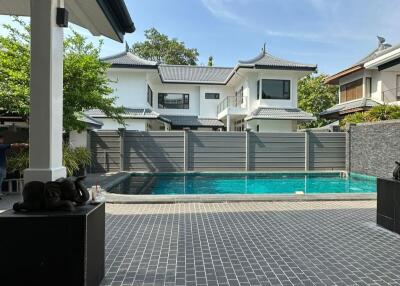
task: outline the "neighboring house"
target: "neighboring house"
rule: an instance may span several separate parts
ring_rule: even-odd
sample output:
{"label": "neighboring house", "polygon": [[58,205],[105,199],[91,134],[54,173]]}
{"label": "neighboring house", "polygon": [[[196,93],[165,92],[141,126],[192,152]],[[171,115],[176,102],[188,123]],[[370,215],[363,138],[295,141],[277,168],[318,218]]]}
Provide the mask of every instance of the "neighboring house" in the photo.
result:
{"label": "neighboring house", "polygon": [[[117,104],[125,106],[126,112],[124,116],[127,130],[179,130],[186,127],[196,130],[217,130],[240,131],[250,128],[255,131],[272,131],[281,132],[297,130],[297,122],[315,120],[313,116],[297,108],[297,86],[298,80],[316,70],[316,65],[301,64],[277,58],[269,54],[263,49],[260,55],[250,61],[239,61],[235,68],[223,67],[173,65],[159,64],[155,62],[142,59],[128,51],[102,59],[112,65],[107,74],[113,82],[114,96],[118,97]],[[115,130],[123,127],[97,110],[91,110],[86,113],[104,124],[102,130]]]}
{"label": "neighboring house", "polygon": [[[23,116],[7,114],[0,114],[0,134],[6,136],[7,142],[18,142],[14,140],[20,138],[25,139],[22,141],[28,140],[28,128],[29,130],[28,118]],[[65,139],[68,138],[68,142],[74,147],[86,147],[88,140],[88,132],[91,130],[97,130],[102,128],[103,123],[85,114],[79,114],[78,120],[85,124],[85,130],[80,132],[74,131],[69,132],[68,134],[64,133]]]}
{"label": "neighboring house", "polygon": [[339,85],[339,103],[321,113],[322,117],[333,119],[340,119],[348,114],[365,111],[376,105],[383,104],[400,104],[400,45],[392,46],[386,43],[384,38],[378,37],[379,43],[378,47],[364,58],[348,68],[333,75],[326,79],[327,84]]}

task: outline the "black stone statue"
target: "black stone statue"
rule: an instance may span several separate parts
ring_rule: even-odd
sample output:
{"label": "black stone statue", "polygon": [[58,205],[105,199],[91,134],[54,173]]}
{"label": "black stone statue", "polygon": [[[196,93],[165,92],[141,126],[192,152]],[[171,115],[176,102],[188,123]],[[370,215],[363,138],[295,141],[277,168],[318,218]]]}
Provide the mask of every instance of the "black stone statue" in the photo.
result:
{"label": "black stone statue", "polygon": [[400,180],[400,163],[396,161],[395,164],[396,162],[396,166],[393,172],[393,178],[396,180]]}
{"label": "black stone statue", "polygon": [[76,206],[83,205],[90,197],[88,192],[82,181],[86,177],[70,177],[68,178],[63,178],[53,181],[45,183],[37,181],[30,182],[25,185],[23,191],[23,202],[14,203],[13,209],[16,211],[58,211],[56,210],[73,211]]}

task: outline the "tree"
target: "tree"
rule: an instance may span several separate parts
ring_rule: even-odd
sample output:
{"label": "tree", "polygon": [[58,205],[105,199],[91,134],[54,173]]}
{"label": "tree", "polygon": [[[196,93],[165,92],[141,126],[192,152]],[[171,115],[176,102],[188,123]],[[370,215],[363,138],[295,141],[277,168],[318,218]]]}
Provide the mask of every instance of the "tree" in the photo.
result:
{"label": "tree", "polygon": [[330,85],[325,84],[324,82],[327,76],[323,74],[315,75],[309,75],[298,82],[298,106],[303,110],[312,114],[317,117],[317,120],[315,121],[302,124],[302,128],[308,128],[321,127],[331,122],[318,116],[321,112],[336,104],[338,100],[337,94],[338,90],[338,87]]}
{"label": "tree", "polygon": [[161,33],[154,28],[150,28],[152,29],[145,30],[145,36],[146,40],[142,42],[135,43],[132,47],[132,52],[142,58],[149,60],[156,61],[160,63],[166,64],[189,65],[196,65],[198,58],[199,54],[197,49],[186,48],[184,42],[180,42],[175,38],[170,39],[167,35]]}
{"label": "tree", "polygon": [[[110,81],[106,74],[109,65],[99,60],[99,56],[102,42],[99,42],[98,46],[88,43],[86,38],[72,30],[71,35],[67,36],[64,42],[64,95],[63,118],[64,127],[66,131],[76,130],[80,131],[85,128],[85,124],[79,120],[81,112],[88,109],[100,109],[108,116],[123,124],[123,119],[120,115],[124,108],[115,106],[115,97],[110,96],[112,90],[109,86]],[[23,116],[29,116],[30,72],[30,26],[18,18],[14,18],[15,25],[4,24],[4,28],[8,32],[6,36],[0,36],[0,114],[6,113],[17,114]]]}
{"label": "tree", "polygon": [[209,67],[213,66],[213,58],[211,55],[208,59],[208,66],[211,66]]}

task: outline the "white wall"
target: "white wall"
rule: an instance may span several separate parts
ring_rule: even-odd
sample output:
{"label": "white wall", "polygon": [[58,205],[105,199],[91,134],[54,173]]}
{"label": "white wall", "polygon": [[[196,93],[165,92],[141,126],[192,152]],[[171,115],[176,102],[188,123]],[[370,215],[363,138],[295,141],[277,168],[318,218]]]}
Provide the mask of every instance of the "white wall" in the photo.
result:
{"label": "white wall", "polygon": [[87,147],[87,138],[88,132],[85,130],[80,133],[76,131],[73,131],[69,133],[69,142],[72,147]]}
{"label": "white wall", "polygon": [[[217,109],[218,105],[226,96],[230,96],[234,95],[234,93],[232,89],[224,86],[217,85],[211,86],[213,85],[204,85],[200,86],[200,94],[199,107],[200,111],[199,113],[199,117],[206,118],[217,118]],[[217,99],[205,99],[205,94],[208,93],[219,93],[221,98]]]}
{"label": "white wall", "polygon": [[126,119],[125,121],[126,125],[125,127],[122,125],[117,123],[115,120],[107,118],[96,118],[96,120],[101,121],[104,125],[102,126],[102,130],[116,130],[120,128],[124,128],[127,130],[147,131],[146,130],[146,119]]}
{"label": "white wall", "polygon": [[[378,101],[382,101],[382,92],[392,89],[396,88],[396,77],[400,72],[389,71],[367,70],[363,70],[349,75],[344,77],[339,80],[339,85],[343,85],[352,82],[361,78],[371,77],[371,99]],[[363,90],[364,92],[364,96],[367,96],[369,91],[366,90],[365,81],[364,82]]]}
{"label": "white wall", "polygon": [[109,85],[114,90],[112,95],[117,97],[117,105],[122,105],[125,107],[136,107],[143,108],[148,107],[147,98],[147,88],[146,71],[142,70],[122,69],[108,69],[108,77],[114,82]]}
{"label": "white wall", "polygon": [[297,130],[297,121],[295,120],[252,120],[247,122],[247,127],[252,129],[250,130],[255,131],[257,131],[257,125],[259,125],[259,132],[292,132]]}
{"label": "white wall", "polygon": [[[154,84],[150,86],[153,90],[154,103],[153,108],[157,113],[168,115],[194,115],[198,116],[200,113],[200,87],[195,85],[183,84]],[[189,109],[158,109],[158,93],[178,93],[189,94]]]}
{"label": "white wall", "polygon": [[[289,71],[283,72],[270,71],[268,72],[260,72],[258,76],[258,80],[262,81],[262,79],[273,79],[286,80],[290,80],[290,100],[265,99],[262,99],[262,95],[260,94],[259,106],[267,107],[271,107],[296,108],[298,104],[297,91],[297,86],[300,75],[297,73],[291,72],[287,72]],[[262,91],[262,86],[261,89]]]}

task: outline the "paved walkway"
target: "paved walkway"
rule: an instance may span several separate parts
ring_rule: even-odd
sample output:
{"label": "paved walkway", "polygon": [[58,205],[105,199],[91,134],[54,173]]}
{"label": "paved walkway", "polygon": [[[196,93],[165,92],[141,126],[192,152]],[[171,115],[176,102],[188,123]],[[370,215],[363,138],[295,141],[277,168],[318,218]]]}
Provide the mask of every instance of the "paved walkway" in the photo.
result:
{"label": "paved walkway", "polygon": [[400,285],[400,236],[375,226],[376,201],[330,202],[258,202],[236,203],[177,204],[107,205],[106,238],[106,278],[103,285]]}
{"label": "paved walkway", "polygon": [[[317,201],[315,202],[254,202],[230,203],[150,204],[107,204],[106,227],[106,277],[102,285],[263,285],[400,285],[400,236],[375,226],[376,201]],[[0,201],[0,210],[9,208],[17,198],[9,196]]]}

